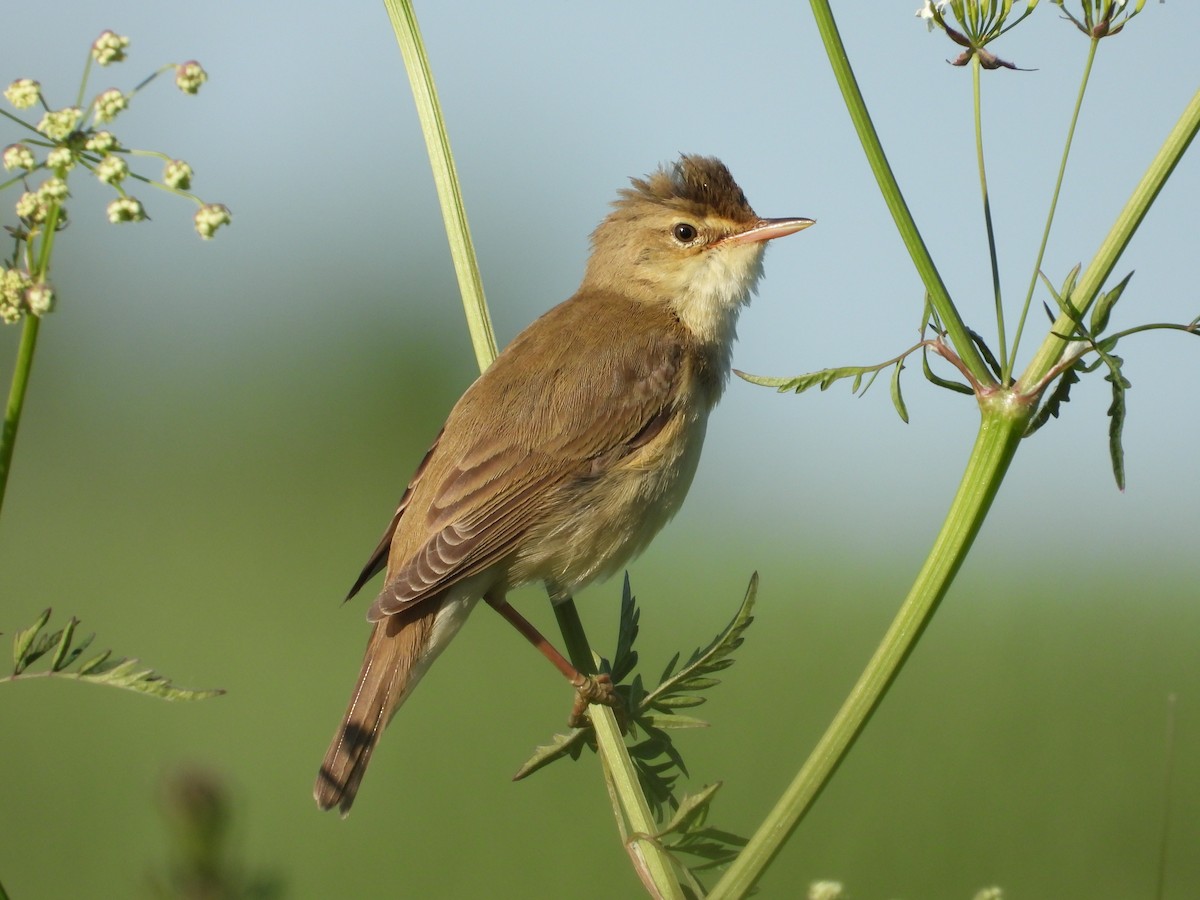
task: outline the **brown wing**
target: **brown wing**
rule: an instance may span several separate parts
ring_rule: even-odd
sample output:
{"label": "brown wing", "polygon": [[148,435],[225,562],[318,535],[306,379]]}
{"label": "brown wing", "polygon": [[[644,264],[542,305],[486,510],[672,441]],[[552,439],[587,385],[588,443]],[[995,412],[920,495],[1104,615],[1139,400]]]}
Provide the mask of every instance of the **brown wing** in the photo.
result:
{"label": "brown wing", "polygon": [[[546,314],[522,333],[463,397],[448,420],[444,436],[419,486],[409,516],[399,523],[387,583],[367,615],[373,622],[408,608],[511,556],[557,490],[581,478],[594,477],[599,464],[610,465],[646,442],[674,414],[686,350],[673,321],[650,320],[644,310],[577,297]],[[608,344],[599,366],[590,350],[598,340]],[[407,530],[421,526],[423,534],[415,536]]]}

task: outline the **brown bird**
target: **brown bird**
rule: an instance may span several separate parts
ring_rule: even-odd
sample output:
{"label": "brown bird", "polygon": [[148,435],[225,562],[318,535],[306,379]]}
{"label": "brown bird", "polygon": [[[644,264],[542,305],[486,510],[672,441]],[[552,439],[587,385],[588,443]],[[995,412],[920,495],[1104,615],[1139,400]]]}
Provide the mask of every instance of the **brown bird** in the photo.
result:
{"label": "brown bird", "polygon": [[414,475],[385,534],[349,594],[353,595],[386,566],[384,586],[367,613],[373,628],[356,688],[319,772],[313,793],[319,807],[348,813],[382,730],[481,598],[505,615],[569,677],[578,691],[576,714],[589,702],[613,702],[611,683],[576,672],[504,599],[509,588],[540,580],[559,601],[593,580],[611,575],[642,550],[681,506],[696,470],[708,418],[727,381],[737,318],[760,279],[765,242],[813,225],[807,218],[762,219],[755,214],[725,166],[715,158],[688,155],[622,190],[612,212],[592,233],[592,253],[579,291],[526,328],[461,397]]}

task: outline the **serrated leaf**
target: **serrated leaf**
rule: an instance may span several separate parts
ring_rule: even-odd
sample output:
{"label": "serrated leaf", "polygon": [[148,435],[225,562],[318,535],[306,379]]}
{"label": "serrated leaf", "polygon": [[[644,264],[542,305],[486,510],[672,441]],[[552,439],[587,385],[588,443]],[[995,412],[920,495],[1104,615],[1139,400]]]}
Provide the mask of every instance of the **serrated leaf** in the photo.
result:
{"label": "serrated leaf", "polygon": [[1077,364],[1064,370],[1051,393],[1032,418],[1024,433],[1023,437],[1028,437],[1034,433],[1052,417],[1057,418],[1060,413],[1061,405],[1069,402],[1069,395],[1072,386],[1080,381]]}
{"label": "serrated leaf", "polygon": [[59,673],[61,676],[97,684],[103,684],[153,696],[172,701],[189,701],[206,699],[224,694],[224,689],[197,690],[178,687],[163,676],[151,669],[137,670],[138,659],[131,659],[122,660],[110,667],[88,673]]}
{"label": "serrated leaf", "polygon": [[[33,677],[50,676],[113,686],[169,700],[199,700],[223,694],[224,690],[196,690],[179,687],[151,668],[138,668],[138,660],[134,658],[112,658],[111,651],[105,651],[80,665],[76,671],[68,671],[68,667],[75,663],[84,649],[91,643],[94,635],[88,637],[76,647],[70,646],[80,620],[72,617],[64,627],[48,635],[42,631],[51,614],[48,608],[33,627],[19,632],[14,641],[14,655],[16,662],[13,675],[0,680],[10,681]],[[29,665],[50,651],[54,651],[48,670],[34,673],[27,672]]]}
{"label": "serrated leaf", "polygon": [[588,729],[573,729],[570,733],[553,735],[549,742],[536,748],[533,754],[517,771],[512,777],[513,782],[522,780],[545,766],[565,756],[578,757],[586,743]]}
{"label": "serrated leaf", "polygon": [[752,612],[757,591],[758,577],[756,572],[751,579],[741,605],[728,625],[706,647],[697,649],[687,663],[672,676],[663,679],[661,683],[646,695],[643,706],[660,708],[661,701],[678,689],[679,684],[691,678],[705,676],[717,670],[714,665],[725,659],[742,643],[745,630],[753,620]]}
{"label": "serrated leaf", "polygon": [[1111,311],[1129,283],[1134,273],[1130,271],[1113,289],[1100,295],[1093,308],[1090,323],[1091,332],[1095,335],[1103,332],[1107,326]]}
{"label": "serrated leaf", "polygon": [[698,793],[684,796],[679,802],[679,806],[669,822],[658,831],[656,836],[660,838],[676,832],[683,833],[688,831],[693,824],[702,825],[707,815],[710,803],[724,783],[719,781],[705,787]]}
{"label": "serrated leaf", "polygon": [[1114,477],[1119,490],[1124,491],[1125,487],[1124,453],[1122,442],[1122,435],[1126,412],[1125,391],[1132,385],[1125,379],[1120,370],[1121,357],[1112,356],[1117,363],[1104,378],[1112,384],[1112,401],[1108,410],[1109,422],[1109,449]]}
{"label": "serrated leaf", "polygon": [[829,368],[793,377],[774,377],[753,375],[734,369],[734,373],[750,383],[776,388],[780,393],[793,392],[798,394],[818,386],[822,392],[838,381],[849,378],[853,379],[852,392],[861,395],[859,388],[864,375],[878,373],[880,366],[849,366]]}
{"label": "serrated leaf", "polygon": [[896,363],[891,381],[891,395],[892,401],[897,412],[904,423],[908,424],[909,420],[907,410],[904,402],[902,396],[900,384],[900,375],[904,368],[903,360]]}
{"label": "serrated leaf", "polygon": [[611,674],[614,683],[620,683],[631,673],[636,666],[638,655],[633,648],[639,632],[640,611],[636,604],[636,600],[632,593],[628,572],[626,572],[623,584],[619,623],[617,646],[613,659]]}
{"label": "serrated leaf", "polygon": [[14,674],[20,674],[28,665],[31,660],[26,659],[27,654],[37,635],[49,620],[51,613],[51,608],[47,608],[41,614],[34,624],[28,628],[15,633],[13,643]]}

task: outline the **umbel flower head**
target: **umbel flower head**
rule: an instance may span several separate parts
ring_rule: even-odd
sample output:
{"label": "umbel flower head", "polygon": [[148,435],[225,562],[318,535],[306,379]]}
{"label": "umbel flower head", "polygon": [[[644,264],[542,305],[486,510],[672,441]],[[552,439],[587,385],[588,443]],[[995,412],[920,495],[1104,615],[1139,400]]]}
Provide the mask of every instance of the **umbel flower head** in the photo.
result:
{"label": "umbel flower head", "polygon": [[[915,16],[924,20],[931,31],[935,26],[942,29],[951,40],[966,49],[951,64],[964,67],[975,56],[986,69],[1006,68],[1017,69],[1015,65],[1000,59],[983,48],[1017,25],[1033,12],[1039,0],[1026,0],[1018,15],[1014,15],[1015,0],[926,0]],[[947,18],[952,18],[957,28],[947,23]]]}
{"label": "umbel flower head", "polygon": [[1146,0],[1137,0],[1132,4],[1124,0],[1079,0],[1081,8],[1081,17],[1077,18],[1067,7],[1064,0],[1051,0],[1078,29],[1093,39],[1098,39],[1116,34],[1122,30],[1127,22],[1142,10]]}

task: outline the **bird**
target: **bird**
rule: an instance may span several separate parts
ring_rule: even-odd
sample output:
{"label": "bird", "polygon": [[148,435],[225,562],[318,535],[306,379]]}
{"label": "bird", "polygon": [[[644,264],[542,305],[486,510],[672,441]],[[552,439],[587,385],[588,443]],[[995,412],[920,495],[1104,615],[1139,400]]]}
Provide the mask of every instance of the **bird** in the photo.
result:
{"label": "bird", "polygon": [[590,582],[608,577],[641,552],[682,505],[697,467],[709,415],[727,383],[738,315],[757,289],[766,242],[812,226],[812,218],[760,218],[724,164],[714,157],[684,154],[621,190],[609,213],[591,234],[591,252],[579,290],[526,327],[462,395],[408,485],[388,527],[346,598],[352,597],[382,570],[386,577],[366,616],[373,625],[356,686],[319,771],[313,792],[318,807],[348,814],[382,731],[481,598],[504,615],[566,675],[577,690],[573,724],[588,702],[617,703],[609,679],[582,675],[506,601],[508,590],[529,583],[544,582],[553,602],[561,602]]}

